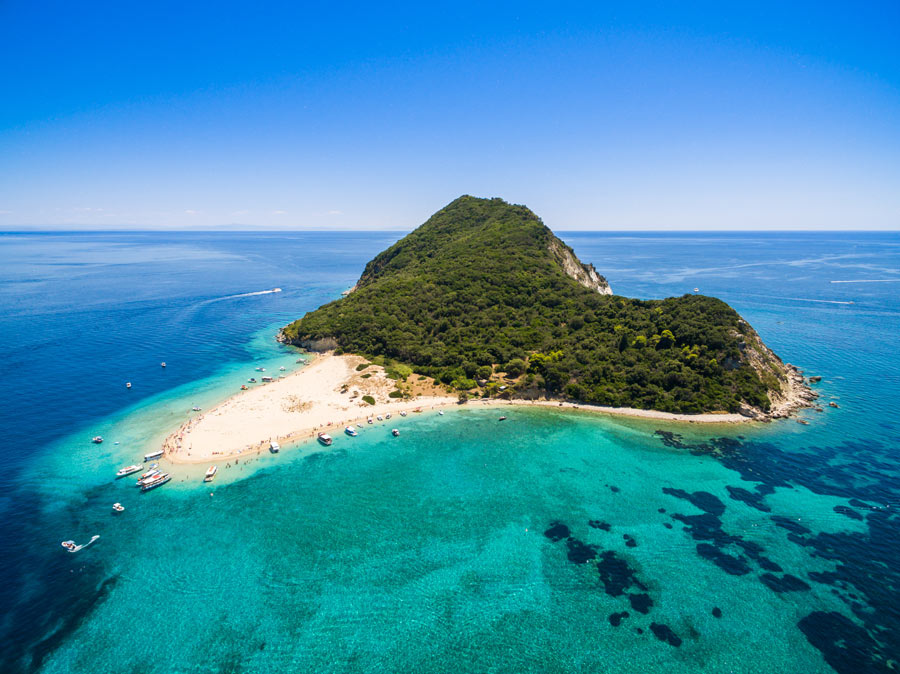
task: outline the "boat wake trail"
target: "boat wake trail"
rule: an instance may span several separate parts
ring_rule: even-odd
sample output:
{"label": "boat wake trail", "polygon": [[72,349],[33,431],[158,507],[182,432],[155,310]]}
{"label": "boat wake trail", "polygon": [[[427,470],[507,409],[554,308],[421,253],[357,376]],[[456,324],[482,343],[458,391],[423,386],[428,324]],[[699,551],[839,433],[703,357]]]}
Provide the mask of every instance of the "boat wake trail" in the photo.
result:
{"label": "boat wake trail", "polygon": [[244,293],[230,295],[204,301],[202,304],[207,304],[231,299],[254,296],[270,294],[282,292],[282,288],[275,288],[266,290]]}

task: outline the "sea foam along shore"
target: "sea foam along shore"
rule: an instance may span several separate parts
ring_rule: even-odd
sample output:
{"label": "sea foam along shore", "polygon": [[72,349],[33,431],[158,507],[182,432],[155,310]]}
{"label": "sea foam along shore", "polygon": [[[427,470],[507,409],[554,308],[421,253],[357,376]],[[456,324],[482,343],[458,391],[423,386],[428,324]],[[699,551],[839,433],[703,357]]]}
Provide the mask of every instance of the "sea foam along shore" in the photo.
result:
{"label": "sea foam along shore", "polygon": [[[418,395],[410,400],[388,398],[395,383],[386,377],[383,368],[372,365],[362,373],[355,368],[366,360],[354,355],[336,355],[326,352],[315,355],[310,363],[292,374],[233,396],[214,408],[188,421],[166,439],[164,447],[168,459],[175,463],[201,463],[231,459],[267,450],[272,441],[285,444],[315,437],[318,432],[340,433],[346,425],[365,423],[367,418],[459,404],[458,398],[422,379],[418,387]],[[676,422],[709,423],[742,423],[761,419],[733,413],[675,414],[651,410],[597,406],[553,400],[517,401],[477,400],[468,404],[482,406],[531,405],[572,408],[606,414]],[[366,394],[376,399],[375,406],[361,400]],[[797,388],[798,396],[804,389]]]}

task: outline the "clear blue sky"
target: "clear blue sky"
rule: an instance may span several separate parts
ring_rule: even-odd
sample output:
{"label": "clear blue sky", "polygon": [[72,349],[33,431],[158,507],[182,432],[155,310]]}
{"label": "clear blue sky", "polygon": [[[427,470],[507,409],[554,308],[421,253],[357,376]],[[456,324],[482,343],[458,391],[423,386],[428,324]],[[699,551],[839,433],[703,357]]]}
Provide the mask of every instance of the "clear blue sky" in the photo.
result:
{"label": "clear blue sky", "polygon": [[0,226],[215,227],[234,223],[271,228],[410,229],[460,193],[499,197],[529,206],[554,229],[900,229],[900,2],[730,3],[420,3],[387,7],[388,3],[151,3],[0,0]]}

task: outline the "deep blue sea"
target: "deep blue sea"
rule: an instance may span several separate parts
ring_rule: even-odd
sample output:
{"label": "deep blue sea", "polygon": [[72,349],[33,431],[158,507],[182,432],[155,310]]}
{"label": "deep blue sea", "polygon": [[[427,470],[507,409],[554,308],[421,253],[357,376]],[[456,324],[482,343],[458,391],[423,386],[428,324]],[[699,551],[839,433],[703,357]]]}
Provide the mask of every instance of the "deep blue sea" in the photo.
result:
{"label": "deep blue sea", "polygon": [[[278,327],[336,297],[355,282],[366,262],[402,234],[376,233],[0,233],[0,425],[0,547],[5,571],[0,590],[0,672],[88,672],[473,671],[510,672],[890,672],[900,661],[900,234],[850,233],[561,233],[579,256],[605,274],[617,294],[653,299],[695,291],[719,297],[735,307],[782,358],[817,376],[823,410],[773,424],[715,427],[620,419],[577,411],[515,408],[501,427],[490,409],[460,409],[406,419],[401,443],[369,430],[324,452],[305,444],[222,471],[214,484],[204,486],[188,468],[173,468],[173,483],[143,495],[113,473],[151,450],[192,412],[228,397],[256,366],[299,368],[297,352],[274,341]],[[71,555],[59,541],[86,542],[95,534],[97,542]],[[113,516],[115,500],[127,510]]]}

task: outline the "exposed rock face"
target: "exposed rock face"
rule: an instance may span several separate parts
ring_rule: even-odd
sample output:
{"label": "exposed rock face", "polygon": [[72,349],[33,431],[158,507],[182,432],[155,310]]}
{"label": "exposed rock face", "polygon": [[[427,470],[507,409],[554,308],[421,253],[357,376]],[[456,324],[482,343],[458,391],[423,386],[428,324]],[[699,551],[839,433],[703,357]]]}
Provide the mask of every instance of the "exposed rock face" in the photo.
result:
{"label": "exposed rock face", "polygon": [[550,242],[548,248],[551,254],[569,276],[584,286],[605,295],[613,295],[612,291],[606,279],[598,273],[592,264],[581,263],[570,248],[555,237]]}

